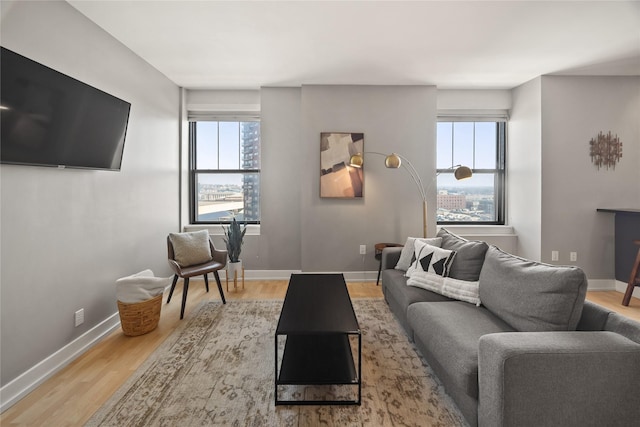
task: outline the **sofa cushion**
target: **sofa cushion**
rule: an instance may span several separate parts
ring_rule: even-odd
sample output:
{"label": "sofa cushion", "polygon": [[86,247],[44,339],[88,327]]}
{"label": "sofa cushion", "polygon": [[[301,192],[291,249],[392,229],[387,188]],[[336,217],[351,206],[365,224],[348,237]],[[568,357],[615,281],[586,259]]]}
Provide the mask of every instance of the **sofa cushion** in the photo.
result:
{"label": "sofa cushion", "polygon": [[414,243],[415,249],[415,259],[406,273],[406,276],[409,277],[417,271],[429,272],[444,277],[448,276],[450,266],[457,252],[430,245],[417,239]]}
{"label": "sofa cushion", "polygon": [[456,256],[452,264],[449,272],[449,276],[459,280],[474,281],[478,281],[483,266],[485,254],[488,247],[487,243],[479,241],[470,241],[454,234],[443,228],[438,231],[437,236],[442,238],[442,248],[456,251]]}
{"label": "sofa cushion", "polygon": [[514,332],[513,328],[483,307],[478,307],[459,301],[433,303],[428,302],[411,304],[407,311],[407,320],[413,331],[414,340],[420,351],[426,359],[429,364],[431,359],[437,361],[432,365],[441,367],[443,372],[435,372],[445,384],[445,388],[452,386],[448,382],[463,390],[469,395],[478,399],[478,343],[481,336],[492,333],[505,332]]}
{"label": "sofa cushion", "polygon": [[404,270],[404,271],[408,270],[411,265],[415,259],[415,248],[414,244],[416,240],[419,240],[434,246],[440,247],[442,242],[442,238],[422,238],[408,237],[404,246],[401,251],[400,257],[394,269]]}
{"label": "sofa cushion", "polygon": [[589,301],[585,299],[580,320],[576,328],[579,331],[601,331],[605,330],[605,326],[609,317],[613,312],[610,310]]}
{"label": "sofa cushion", "polygon": [[583,271],[578,267],[549,265],[524,259],[505,252],[492,245],[487,252],[479,281],[479,292],[483,305],[517,330],[530,332],[543,331],[560,331],[575,330],[580,318],[587,288],[587,280]]}
{"label": "sofa cushion", "polygon": [[617,313],[611,313],[607,320],[605,327],[606,331],[614,332],[627,338],[639,344],[640,344],[640,322],[635,321]]}
{"label": "sofa cushion", "polygon": [[412,331],[406,321],[406,315],[407,307],[416,302],[431,301],[436,302],[451,301],[451,299],[437,293],[428,290],[410,286],[407,286],[407,279],[404,275],[404,271],[392,269],[387,269],[382,271],[381,279],[383,292],[386,300],[391,310],[407,333],[410,339],[412,339]]}
{"label": "sofa cushion", "polygon": [[407,278],[403,276],[403,272],[394,270],[386,270],[382,272],[383,284],[385,291],[393,295],[394,299],[402,304],[405,308],[416,302],[426,302],[451,301],[451,299],[427,290],[409,286],[407,284]]}

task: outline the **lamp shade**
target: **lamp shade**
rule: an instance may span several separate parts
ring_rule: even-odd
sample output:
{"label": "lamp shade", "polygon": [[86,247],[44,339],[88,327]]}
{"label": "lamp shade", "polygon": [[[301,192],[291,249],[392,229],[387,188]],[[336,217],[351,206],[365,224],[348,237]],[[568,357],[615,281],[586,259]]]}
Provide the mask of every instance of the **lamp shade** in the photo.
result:
{"label": "lamp shade", "polygon": [[461,180],[466,179],[472,177],[472,171],[469,167],[465,166],[461,166],[457,168],[456,168],[454,172],[454,177],[455,175],[456,180]]}
{"label": "lamp shade", "polygon": [[362,168],[363,162],[363,156],[359,153],[352,156],[351,155],[349,166],[358,168]]}
{"label": "lamp shade", "polygon": [[401,163],[401,159],[396,153],[392,153],[386,157],[385,160],[385,164],[386,168],[396,168],[394,169],[400,168],[402,161]]}

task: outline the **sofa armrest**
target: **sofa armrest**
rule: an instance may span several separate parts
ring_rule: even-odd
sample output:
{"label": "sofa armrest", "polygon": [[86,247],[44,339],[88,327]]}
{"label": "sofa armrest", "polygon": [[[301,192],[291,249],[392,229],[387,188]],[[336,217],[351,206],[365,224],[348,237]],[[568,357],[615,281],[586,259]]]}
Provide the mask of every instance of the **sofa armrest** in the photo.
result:
{"label": "sofa armrest", "polygon": [[479,341],[479,393],[478,426],[539,426],[543,425],[582,426],[611,425],[621,426],[636,425],[640,416],[640,402],[637,391],[637,385],[640,380],[640,345],[618,334],[610,332],[515,332],[484,335]]}
{"label": "sofa armrest", "polygon": [[381,267],[382,270],[389,269],[393,269],[396,265],[400,257],[401,252],[403,247],[387,247],[382,250]]}

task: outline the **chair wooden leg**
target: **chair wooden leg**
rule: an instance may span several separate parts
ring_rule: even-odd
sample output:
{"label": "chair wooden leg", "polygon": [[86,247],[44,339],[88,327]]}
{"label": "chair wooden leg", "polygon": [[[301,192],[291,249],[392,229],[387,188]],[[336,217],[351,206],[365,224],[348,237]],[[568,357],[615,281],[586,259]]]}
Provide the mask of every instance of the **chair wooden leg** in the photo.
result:
{"label": "chair wooden leg", "polygon": [[226,302],[222,287],[218,272],[217,270],[215,271],[214,272],[214,276],[216,280],[219,291],[223,304],[226,304]]}
{"label": "chair wooden leg", "polygon": [[210,292],[209,291],[208,274],[204,274],[203,276],[204,276],[205,285],[206,289],[206,292]]}
{"label": "chair wooden leg", "polygon": [[630,302],[635,286],[638,286],[640,282],[639,281],[638,275],[640,268],[640,249],[639,249],[635,262],[633,266],[628,284],[623,300],[622,305],[624,306],[628,306]]}
{"label": "chair wooden leg", "polygon": [[183,293],[181,310],[180,319],[183,319],[184,313],[185,308],[186,304],[188,289],[189,282],[189,278],[184,278],[184,286]]}
{"label": "chair wooden leg", "polygon": [[171,288],[168,296],[167,303],[167,305],[170,301],[176,285],[178,279],[178,275],[174,275],[174,276]]}

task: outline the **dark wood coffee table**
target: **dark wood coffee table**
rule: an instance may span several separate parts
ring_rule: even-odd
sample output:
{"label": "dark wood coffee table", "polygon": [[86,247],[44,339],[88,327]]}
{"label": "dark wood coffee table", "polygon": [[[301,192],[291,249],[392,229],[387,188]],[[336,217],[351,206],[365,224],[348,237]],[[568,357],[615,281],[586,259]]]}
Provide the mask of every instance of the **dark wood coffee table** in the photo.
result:
{"label": "dark wood coffee table", "polygon": [[[310,405],[361,404],[361,333],[345,282],[343,274],[292,274],[275,334],[275,405]],[[350,385],[357,386],[357,398],[350,400],[280,400],[278,390],[278,385]],[[357,370],[354,361],[351,339],[357,340]],[[282,338],[286,340],[280,362],[278,357],[279,343]]]}

